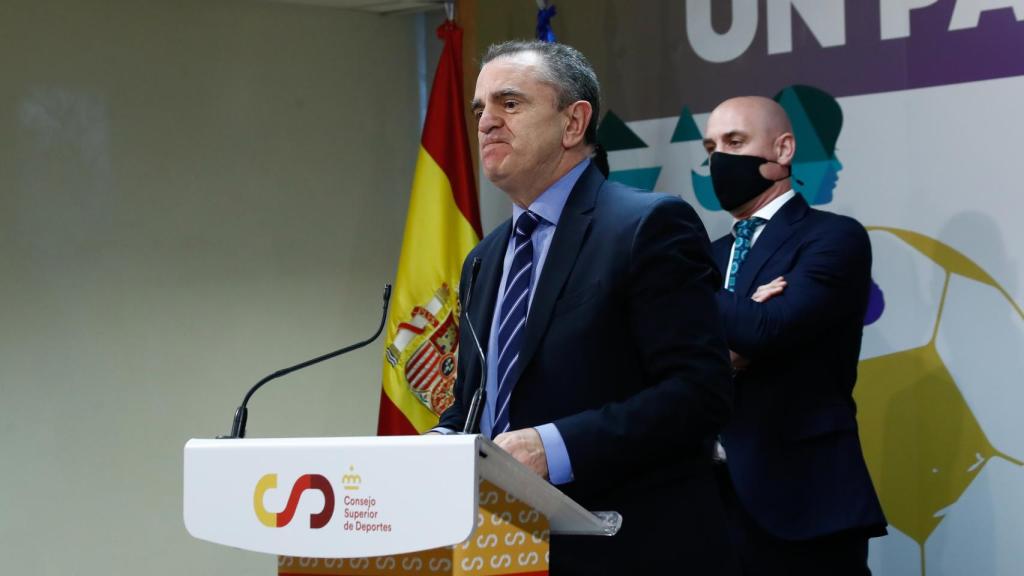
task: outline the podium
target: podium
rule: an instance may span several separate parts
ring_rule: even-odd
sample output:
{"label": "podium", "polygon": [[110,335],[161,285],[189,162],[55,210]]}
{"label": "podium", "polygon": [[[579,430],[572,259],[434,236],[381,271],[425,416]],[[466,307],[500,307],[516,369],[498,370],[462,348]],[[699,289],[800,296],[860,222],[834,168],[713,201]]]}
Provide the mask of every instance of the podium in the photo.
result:
{"label": "podium", "polygon": [[589,512],[485,438],[477,435],[429,435],[389,437],[189,440],[184,449],[184,522],[189,534],[199,539],[247,550],[278,555],[279,576],[315,574],[344,576],[383,575],[539,575],[548,573],[550,534],[614,536],[622,521],[617,512]]}

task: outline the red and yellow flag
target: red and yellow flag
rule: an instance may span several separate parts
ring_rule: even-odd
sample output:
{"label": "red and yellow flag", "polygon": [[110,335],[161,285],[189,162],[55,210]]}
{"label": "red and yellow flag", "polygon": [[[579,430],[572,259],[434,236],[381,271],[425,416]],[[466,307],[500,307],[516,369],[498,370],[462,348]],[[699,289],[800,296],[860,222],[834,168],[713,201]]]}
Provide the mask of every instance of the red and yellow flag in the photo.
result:
{"label": "red and yellow flag", "polygon": [[459,314],[457,293],[462,261],[481,236],[481,225],[462,99],[462,30],[449,20],[436,31],[444,44],[431,91],[412,188],[404,236],[387,330],[378,430],[379,435],[416,434],[436,425],[439,415],[453,402],[452,389],[455,380]]}

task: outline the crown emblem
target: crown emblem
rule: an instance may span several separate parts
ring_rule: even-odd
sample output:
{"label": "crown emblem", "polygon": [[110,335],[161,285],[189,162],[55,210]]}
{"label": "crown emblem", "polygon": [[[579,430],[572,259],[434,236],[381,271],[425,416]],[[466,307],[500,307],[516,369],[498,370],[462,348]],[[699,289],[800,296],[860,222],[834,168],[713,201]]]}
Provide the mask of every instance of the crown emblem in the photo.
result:
{"label": "crown emblem", "polygon": [[350,466],[348,474],[343,475],[342,480],[342,484],[345,490],[359,490],[362,482],[361,476],[355,472],[354,466]]}

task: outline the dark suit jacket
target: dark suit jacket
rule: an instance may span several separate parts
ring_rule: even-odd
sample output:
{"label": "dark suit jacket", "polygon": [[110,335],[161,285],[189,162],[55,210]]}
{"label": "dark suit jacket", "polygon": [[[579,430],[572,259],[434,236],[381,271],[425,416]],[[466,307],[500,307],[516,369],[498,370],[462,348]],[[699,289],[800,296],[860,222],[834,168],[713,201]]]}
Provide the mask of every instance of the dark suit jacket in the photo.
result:
{"label": "dark suit jacket", "polygon": [[[623,514],[623,530],[613,538],[552,537],[552,574],[624,574],[646,569],[675,574],[685,565],[703,574],[720,574],[720,562],[732,562],[720,501],[711,472],[708,445],[730,413],[731,390],[726,349],[713,297],[720,278],[712,261],[706,231],[690,205],[675,197],[638,191],[605,180],[592,165],[580,176],[562,212],[530,307],[509,411],[512,430],[554,422],[565,440],[575,479],[560,489],[590,510],[616,510]],[[481,241],[465,260],[460,298],[465,298],[470,263],[478,256],[483,262],[468,311],[483,345],[487,344],[511,223],[507,221]],[[459,361],[454,405],[442,415],[440,426],[461,430],[470,397],[480,379],[480,365],[471,345],[464,339]]]}
{"label": "dark suit jacket", "polygon": [[[865,529],[874,534],[884,533],[885,520],[864,461],[858,435],[855,404],[852,398],[870,281],[871,249],[865,228],[850,218],[810,208],[799,194],[785,204],[765,227],[737,274],[735,294],[720,288],[717,297],[730,348],[751,361],[751,366],[735,375],[735,415],[722,434],[733,484],[744,507],[767,532],[784,539],[803,540],[851,529]],[[783,275],[788,283],[783,294],[759,305],[750,299],[757,287]],[[725,271],[734,239],[730,234],[713,243],[714,258],[720,270]]]}

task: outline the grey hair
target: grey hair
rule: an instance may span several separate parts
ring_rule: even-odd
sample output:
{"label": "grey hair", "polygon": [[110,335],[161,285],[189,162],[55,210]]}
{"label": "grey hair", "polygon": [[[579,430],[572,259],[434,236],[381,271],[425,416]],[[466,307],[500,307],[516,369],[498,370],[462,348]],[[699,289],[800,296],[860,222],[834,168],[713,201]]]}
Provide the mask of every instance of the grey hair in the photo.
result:
{"label": "grey hair", "polygon": [[536,52],[545,64],[541,80],[556,88],[558,109],[562,110],[574,102],[582,100],[590,103],[593,112],[584,135],[585,144],[597,145],[597,128],[600,109],[600,86],[596,75],[590,63],[583,54],[573,47],[564,44],[544,42],[537,40],[515,40],[492,45],[488,49],[482,60],[481,66],[495,59],[525,52]]}

